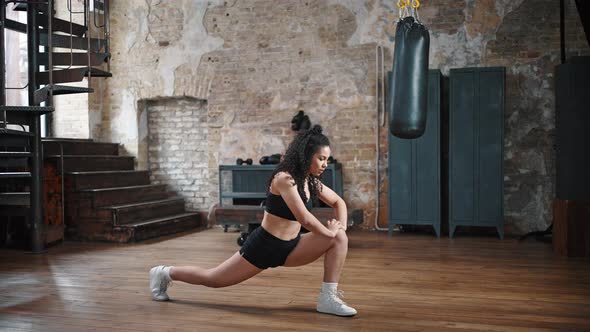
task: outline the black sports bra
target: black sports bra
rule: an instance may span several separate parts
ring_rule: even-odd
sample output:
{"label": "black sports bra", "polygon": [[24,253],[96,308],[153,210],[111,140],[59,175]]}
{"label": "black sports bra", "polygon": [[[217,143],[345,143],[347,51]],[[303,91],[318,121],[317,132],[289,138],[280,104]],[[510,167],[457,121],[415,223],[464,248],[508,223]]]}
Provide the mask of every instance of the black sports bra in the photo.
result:
{"label": "black sports bra", "polygon": [[[276,216],[293,221],[297,221],[294,215],[287,205],[282,196],[273,194],[269,190],[265,203],[265,211]],[[312,207],[312,202],[311,197],[305,204],[308,211],[310,211]]]}

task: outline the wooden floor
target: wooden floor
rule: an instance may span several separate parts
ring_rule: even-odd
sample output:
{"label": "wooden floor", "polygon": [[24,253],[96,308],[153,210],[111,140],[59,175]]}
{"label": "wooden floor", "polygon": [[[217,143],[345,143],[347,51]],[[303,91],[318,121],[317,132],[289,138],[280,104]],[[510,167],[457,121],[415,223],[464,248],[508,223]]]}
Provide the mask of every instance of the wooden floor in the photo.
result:
{"label": "wooden floor", "polygon": [[322,260],[304,267],[271,269],[239,285],[221,289],[211,289],[176,282],[168,292],[173,301],[163,303],[150,300],[148,285],[148,268],[161,263],[176,265],[189,264],[212,267],[237,250],[236,233],[225,233],[216,228],[163,240],[131,245],[65,243],[50,249],[46,255],[31,255],[11,250],[0,250],[0,331],[309,331],[590,331],[590,261],[557,257],[552,252],[550,245],[534,241],[519,243],[513,239],[500,240],[492,237],[459,236],[453,240],[425,235],[402,234],[391,238],[386,233],[351,231],[349,255],[340,284],[348,303],[360,313],[351,319],[315,313],[315,303],[322,277]]}

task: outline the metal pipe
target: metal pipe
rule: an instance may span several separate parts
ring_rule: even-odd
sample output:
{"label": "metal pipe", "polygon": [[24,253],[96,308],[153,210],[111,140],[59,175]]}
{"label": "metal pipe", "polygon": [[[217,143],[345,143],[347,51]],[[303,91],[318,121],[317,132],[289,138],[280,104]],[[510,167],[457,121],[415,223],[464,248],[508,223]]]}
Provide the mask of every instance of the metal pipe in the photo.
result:
{"label": "metal pipe", "polygon": [[[31,249],[32,253],[41,253],[45,252],[43,235],[42,202],[41,198],[42,184],[42,154],[41,139],[40,116],[33,116],[29,130],[35,134],[32,138],[31,189],[30,199],[31,211]],[[27,22],[28,74],[30,83],[28,89],[29,103],[30,107],[35,105],[34,98],[35,91],[38,87],[36,83],[36,71],[38,67],[37,58],[39,43],[38,45],[37,12],[37,4],[29,4],[27,7]]]}
{"label": "metal pipe", "polygon": [[46,13],[48,21],[48,43],[47,48],[45,51],[48,55],[48,66],[47,71],[48,69],[49,85],[49,98],[46,102],[47,106],[52,106],[53,98],[53,74],[52,51],[52,29],[53,7],[53,0],[48,0],[48,13]]}
{"label": "metal pipe", "polygon": [[[379,128],[385,124],[385,107],[384,101],[385,97],[384,70],[384,53],[382,45],[376,45],[376,52],[375,69],[376,79],[375,83],[376,95],[375,97],[376,101],[375,105],[376,111],[376,167],[375,190],[376,195],[375,224],[374,226],[376,230],[382,231],[386,231],[389,229],[387,228],[380,227],[378,223],[379,219],[380,211],[379,207],[380,203],[380,173],[379,169],[380,153],[380,132]],[[382,113],[380,120],[380,109]]]}
{"label": "metal pipe", "polygon": [[[105,43],[105,53],[110,54],[110,16],[109,18],[110,11],[109,7],[110,5],[109,0],[104,0],[104,21]],[[110,72],[110,56],[108,56],[107,65],[107,72]]]}
{"label": "metal pipe", "polygon": [[[4,23],[6,20],[6,5],[5,0],[0,0],[0,17],[1,21],[0,28],[0,74],[1,72],[0,79],[0,105],[6,105],[6,94],[5,90],[6,86],[5,69],[5,34]],[[5,123],[5,117],[3,121]]]}
{"label": "metal pipe", "polygon": [[65,226],[65,191],[64,180],[65,176],[64,167],[64,157],[63,146],[63,142],[59,142],[60,150],[60,166],[61,188],[61,204],[62,226],[66,227]]}
{"label": "metal pipe", "polygon": [[90,56],[91,50],[90,43],[91,39],[90,34],[91,36],[90,19],[90,4],[89,0],[84,0],[85,14],[87,18],[87,22],[85,22],[85,23],[87,27],[87,44],[88,66],[88,87],[92,86],[91,85],[91,61]]}
{"label": "metal pipe", "polygon": [[[4,24],[6,21],[6,5],[5,0],[0,0],[0,17],[2,24],[0,24],[0,81],[0,105],[6,105],[6,91],[5,62],[5,31]],[[7,112],[3,110],[2,115],[2,125],[0,128],[7,128]]]}

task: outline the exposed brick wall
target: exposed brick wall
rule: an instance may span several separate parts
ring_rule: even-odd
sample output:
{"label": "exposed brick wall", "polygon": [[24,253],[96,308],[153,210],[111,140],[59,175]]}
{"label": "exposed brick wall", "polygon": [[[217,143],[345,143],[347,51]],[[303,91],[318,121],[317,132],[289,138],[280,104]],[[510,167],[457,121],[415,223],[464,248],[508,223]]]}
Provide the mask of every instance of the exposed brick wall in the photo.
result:
{"label": "exposed brick wall", "polygon": [[[505,214],[508,233],[520,233],[536,229],[545,229],[552,221],[551,205],[555,195],[555,160],[554,141],[555,119],[554,82],[554,68],[560,61],[559,2],[548,0],[525,0],[508,12],[498,26],[494,39],[487,44],[487,53],[484,58],[487,63],[506,66],[505,155],[504,169],[505,179]],[[584,35],[574,1],[566,1],[566,44],[568,58],[573,55],[590,54],[590,50],[586,41],[582,39]]]}
{"label": "exposed brick wall", "polygon": [[[281,152],[292,138],[289,122],[298,109],[304,109],[313,122],[324,125],[333,142],[333,156],[343,163],[345,198],[350,207],[365,209],[366,227],[372,227],[375,210],[375,97],[374,73],[375,45],[380,44],[386,47],[386,58],[391,53],[397,9],[392,1],[311,0],[307,1],[267,0],[213,1],[208,3],[183,0],[172,3],[159,1],[134,2],[112,1],[112,45],[114,78],[106,81],[96,115],[90,127],[106,140],[121,142],[126,153],[139,156],[139,164],[144,165],[147,130],[142,129],[141,100],[188,96],[207,100],[208,150],[208,194],[215,199],[217,195],[217,166],[223,163],[233,163],[237,157],[257,159],[266,154]],[[448,1],[422,2],[420,17],[431,29],[430,68],[439,68],[447,75],[450,68],[473,66],[507,66],[505,193],[508,233],[542,229],[550,222],[554,167],[553,143],[554,117],[552,84],[554,67],[559,61],[558,3],[550,0]],[[568,0],[567,29],[568,49],[571,54],[590,54],[573,7],[573,0]],[[380,172],[381,176],[381,226],[387,225],[387,162],[385,133],[382,128]],[[386,69],[391,67],[391,59],[387,59]]]}
{"label": "exposed brick wall", "polygon": [[193,210],[207,209],[212,202],[208,198],[208,161],[207,118],[206,101],[190,98],[166,98],[166,99],[146,101],[148,124],[148,160],[151,183],[156,184],[167,184],[171,190],[185,198],[186,207]]}

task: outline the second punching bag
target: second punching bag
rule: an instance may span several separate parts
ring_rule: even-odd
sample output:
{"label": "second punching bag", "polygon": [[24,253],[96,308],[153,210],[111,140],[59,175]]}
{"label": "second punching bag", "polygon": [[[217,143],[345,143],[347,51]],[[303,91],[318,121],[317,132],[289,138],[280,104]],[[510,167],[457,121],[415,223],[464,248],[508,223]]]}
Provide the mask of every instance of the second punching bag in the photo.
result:
{"label": "second punching bag", "polygon": [[409,139],[420,137],[424,132],[426,124],[427,104],[427,88],[429,45],[429,33],[426,27],[410,16],[399,21],[397,26],[393,64],[393,75],[389,89],[389,95],[390,133],[396,137]]}

